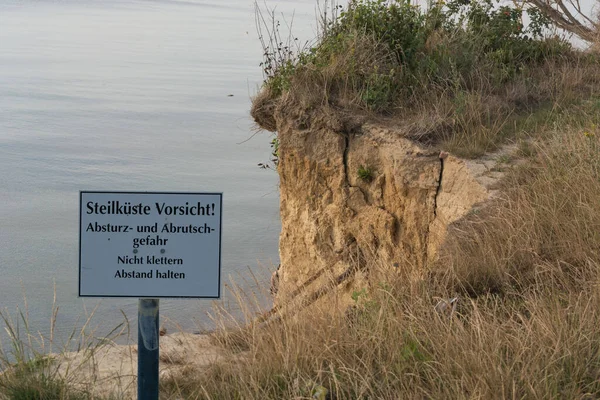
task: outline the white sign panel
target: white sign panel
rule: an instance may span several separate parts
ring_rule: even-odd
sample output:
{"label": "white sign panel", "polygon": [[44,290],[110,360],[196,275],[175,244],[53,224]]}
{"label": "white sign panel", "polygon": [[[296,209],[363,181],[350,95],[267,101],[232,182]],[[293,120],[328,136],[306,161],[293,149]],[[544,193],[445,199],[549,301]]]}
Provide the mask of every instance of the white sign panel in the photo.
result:
{"label": "white sign panel", "polygon": [[80,246],[79,269],[79,297],[175,297],[220,298],[222,193],[111,192],[81,191],[80,196]]}

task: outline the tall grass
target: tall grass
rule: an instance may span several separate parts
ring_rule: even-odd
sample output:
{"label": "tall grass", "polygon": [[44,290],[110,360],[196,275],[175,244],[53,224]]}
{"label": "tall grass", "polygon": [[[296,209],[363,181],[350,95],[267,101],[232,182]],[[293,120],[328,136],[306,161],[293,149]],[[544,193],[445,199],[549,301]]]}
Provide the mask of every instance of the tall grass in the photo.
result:
{"label": "tall grass", "polygon": [[[600,164],[600,130],[592,123],[571,123],[561,120],[561,128],[549,133],[546,141],[536,143],[527,164],[510,172],[501,198],[456,226],[437,266],[433,267],[418,279],[409,279],[396,269],[380,265],[376,259],[369,260],[372,282],[353,295],[355,304],[344,313],[336,312],[330,297],[292,315],[288,311],[268,321],[258,320],[233,330],[226,328],[214,334],[214,342],[229,350],[229,361],[214,364],[203,372],[186,377],[178,395],[191,399],[257,399],[312,398],[324,399],[475,398],[590,399],[600,397],[600,332],[596,326],[600,316]],[[451,315],[437,313],[434,309],[437,300],[455,295],[459,297],[457,311]],[[254,312],[249,308],[249,322]],[[240,302],[251,303],[242,296]]]}
{"label": "tall grass", "polygon": [[[0,348],[0,399],[15,400],[62,400],[107,399],[119,398],[117,393],[100,393],[97,386],[97,376],[93,369],[95,356],[120,337],[128,334],[128,323],[126,319],[101,338],[97,337],[95,330],[91,328],[95,309],[80,323],[75,324],[67,338],[57,345],[55,331],[58,314],[55,294],[51,313],[49,335],[45,336],[39,332],[33,331],[29,323],[27,298],[25,296],[24,309],[18,309],[13,315],[7,310],[0,311],[0,324],[8,340],[8,348]],[[73,362],[68,354],[79,354],[77,362]],[[88,365],[92,365],[91,372]]]}
{"label": "tall grass", "polygon": [[519,168],[505,181],[504,197],[495,204],[469,217],[452,228],[443,263],[443,268],[452,268],[458,281],[467,292],[475,294],[488,291],[495,292],[509,291],[513,288],[521,290],[542,280],[553,280],[558,272],[561,286],[581,287],[598,279],[596,265],[600,260],[600,203],[597,198],[600,193],[600,145],[596,111],[585,120],[572,121],[578,127],[570,129],[563,124],[558,129],[568,129],[570,134],[555,131],[548,143],[533,144],[535,154],[526,167]]}

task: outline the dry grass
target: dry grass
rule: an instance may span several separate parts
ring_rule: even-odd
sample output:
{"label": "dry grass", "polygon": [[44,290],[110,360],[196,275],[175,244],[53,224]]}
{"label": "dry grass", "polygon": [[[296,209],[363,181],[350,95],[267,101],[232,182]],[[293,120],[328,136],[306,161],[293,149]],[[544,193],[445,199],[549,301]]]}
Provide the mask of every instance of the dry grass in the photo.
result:
{"label": "dry grass", "polygon": [[[296,317],[275,318],[272,323],[254,323],[215,333],[214,340],[230,350],[234,362],[214,364],[201,374],[186,377],[179,395],[191,399],[250,399],[313,398],[326,399],[467,398],[480,399],[521,398],[542,399],[553,398],[590,399],[600,397],[600,334],[596,325],[600,315],[600,148],[600,131],[590,123],[586,128],[564,124],[544,144],[536,143],[529,165],[515,171],[506,182],[504,197],[454,228],[453,240],[447,245],[442,262],[446,270],[438,269],[419,280],[407,279],[372,260],[369,266],[377,277],[371,285],[355,295],[355,305],[344,314],[333,311],[330,302],[319,302]],[[447,298],[457,293],[460,298],[457,312],[450,317],[436,313],[433,308],[439,297]]]}
{"label": "dry grass", "polygon": [[[0,323],[9,340],[10,345],[8,349],[0,348],[0,400],[98,400],[123,398],[117,393],[109,393],[97,390],[100,383],[95,379],[96,373],[88,368],[84,371],[83,365],[94,358],[96,354],[112,344],[114,340],[128,333],[128,324],[126,320],[117,326],[100,340],[91,325],[95,309],[83,320],[82,324],[74,326],[68,338],[59,345],[55,344],[54,329],[56,325],[58,310],[55,296],[50,319],[50,333],[48,337],[31,330],[28,321],[27,301],[25,298],[25,310],[19,310],[13,315],[6,310],[0,310]],[[69,354],[74,355],[76,351],[78,362],[73,362]]]}
{"label": "dry grass", "polygon": [[[547,144],[536,144],[530,164],[520,169],[506,180],[503,198],[478,214],[474,214],[451,229],[452,235],[442,264],[454,270],[457,282],[469,293],[496,292],[510,291],[514,287],[521,290],[540,281],[555,279],[554,274],[559,273],[560,284],[570,287],[580,287],[589,281],[594,282],[597,278],[596,266],[600,260],[600,151],[599,132],[592,121],[594,117],[590,116],[587,127],[570,128],[568,135],[557,131]],[[569,128],[561,126],[560,130]]]}

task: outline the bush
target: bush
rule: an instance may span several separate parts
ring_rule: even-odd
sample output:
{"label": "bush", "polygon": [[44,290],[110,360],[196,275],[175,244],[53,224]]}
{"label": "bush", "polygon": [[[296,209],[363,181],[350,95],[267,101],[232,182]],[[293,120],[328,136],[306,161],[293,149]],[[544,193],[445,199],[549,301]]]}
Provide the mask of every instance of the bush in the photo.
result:
{"label": "bush", "polygon": [[[494,148],[498,143],[515,134],[507,129],[515,117],[531,111],[532,106],[566,107],[581,94],[580,82],[575,82],[567,76],[545,75],[538,72],[560,63],[567,65],[587,63],[587,75],[596,76],[598,61],[574,52],[568,43],[549,34],[549,21],[535,8],[524,9],[514,6],[495,6],[491,0],[455,0],[433,4],[426,10],[411,4],[409,0],[354,0],[345,8],[336,7],[332,17],[322,24],[318,39],[313,46],[292,46],[294,39],[283,40],[277,30],[278,24],[272,23],[271,39],[263,42],[265,49],[264,88],[253,105],[253,110],[285,113],[281,117],[293,120],[297,116],[308,120],[321,110],[351,110],[350,114],[371,117],[378,115],[397,117],[400,125],[407,126],[407,135],[431,144],[440,143],[448,150],[464,156],[477,156]],[[256,122],[267,130],[277,131],[274,117],[253,111]],[[525,27],[522,21],[527,15],[531,22]],[[553,92],[544,89],[551,84],[556,85]],[[420,127],[420,118],[427,120],[425,127]],[[569,68],[559,68],[555,69],[568,74]],[[279,101],[286,102],[284,107],[273,105]]]}
{"label": "bush", "polygon": [[[426,11],[406,0],[358,0],[352,2],[322,29],[322,36],[316,45],[296,55],[280,40],[272,40],[276,46],[266,46],[265,52],[266,78],[265,83],[276,97],[290,89],[298,69],[307,68],[321,74],[340,58],[347,59],[347,53],[357,56],[333,78],[339,86],[350,81],[352,89],[358,92],[361,106],[379,111],[389,111],[395,103],[422,92],[429,92],[433,85],[443,85],[442,90],[455,89],[465,90],[472,84],[474,76],[484,71],[498,84],[515,77],[526,65],[543,61],[547,57],[567,52],[570,48],[566,43],[545,38],[543,34],[550,23],[535,9],[527,11],[532,21],[527,27],[523,26],[524,9],[506,6],[494,7],[491,0],[474,1],[454,0],[446,4],[442,2],[433,5]],[[357,54],[353,44],[363,41],[362,36],[371,41],[374,52],[370,60]],[[384,68],[379,68],[379,58],[384,58]],[[381,54],[381,49],[390,54]]]}

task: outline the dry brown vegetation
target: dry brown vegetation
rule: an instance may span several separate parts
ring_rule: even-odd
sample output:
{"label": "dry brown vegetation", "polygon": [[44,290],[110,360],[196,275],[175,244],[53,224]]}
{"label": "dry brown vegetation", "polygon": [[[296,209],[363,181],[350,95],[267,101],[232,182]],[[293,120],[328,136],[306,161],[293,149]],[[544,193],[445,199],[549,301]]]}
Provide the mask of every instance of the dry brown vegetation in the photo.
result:
{"label": "dry brown vegetation", "polygon": [[[124,337],[129,338],[128,324],[126,320],[116,326],[105,336],[100,339],[91,325],[95,309],[82,321],[80,326],[74,326],[68,337],[58,346],[54,336],[57,320],[58,308],[55,295],[50,320],[50,333],[47,337],[29,327],[27,299],[25,297],[25,310],[19,310],[13,315],[5,309],[0,311],[0,323],[8,343],[8,348],[0,347],[0,400],[107,400],[123,398],[122,391],[105,389],[108,387],[113,388],[118,385],[100,379],[99,374],[94,369],[84,368],[84,364],[95,358],[97,354],[115,346],[114,340]],[[116,382],[123,378],[131,383],[131,376],[117,376]]]}
{"label": "dry brown vegetation", "polygon": [[[600,332],[596,326],[600,316],[600,144],[600,130],[593,124],[600,104],[587,104],[589,120],[576,122],[562,119],[547,133],[547,141],[533,143],[527,163],[509,173],[501,199],[457,225],[439,263],[417,278],[404,276],[371,259],[372,283],[354,296],[356,305],[345,313],[332,310],[331,302],[314,305],[309,311],[268,324],[251,323],[238,329],[217,331],[213,339],[236,357],[235,362],[215,364],[200,375],[188,377],[185,390],[177,394],[185,398],[244,399],[316,398],[321,399],[472,398],[591,399],[600,397]],[[438,299],[459,295],[458,311],[450,316],[433,311]]]}
{"label": "dry brown vegetation", "polygon": [[581,127],[571,128],[561,125],[558,132],[552,132],[547,143],[533,145],[535,154],[526,166],[519,168],[504,181],[504,196],[491,206],[476,214],[470,216],[452,228],[443,263],[454,270],[458,283],[469,293],[517,291],[527,290],[529,286],[558,279],[557,285],[566,289],[582,287],[597,281],[597,263],[600,258],[600,150],[596,125],[598,119],[596,110]]}

